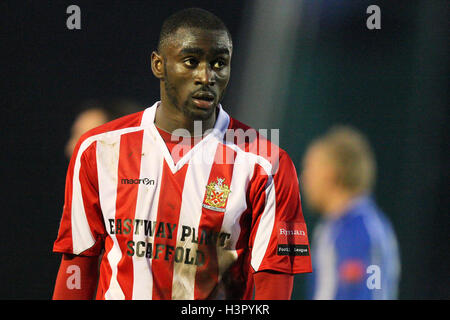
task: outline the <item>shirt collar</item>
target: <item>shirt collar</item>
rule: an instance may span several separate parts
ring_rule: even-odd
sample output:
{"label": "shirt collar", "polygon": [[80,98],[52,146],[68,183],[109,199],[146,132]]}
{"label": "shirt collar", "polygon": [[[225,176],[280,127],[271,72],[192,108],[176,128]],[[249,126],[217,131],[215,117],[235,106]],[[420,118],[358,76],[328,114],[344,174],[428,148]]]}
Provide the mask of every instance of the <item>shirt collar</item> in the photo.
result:
{"label": "shirt collar", "polygon": [[[225,133],[229,125],[230,121],[230,117],[226,111],[225,111],[220,103],[218,106],[219,111],[213,128],[211,134],[215,135],[217,138],[221,139]],[[145,109],[141,121],[141,126],[146,127],[154,126],[154,122],[157,109],[162,101],[156,101],[152,106]]]}

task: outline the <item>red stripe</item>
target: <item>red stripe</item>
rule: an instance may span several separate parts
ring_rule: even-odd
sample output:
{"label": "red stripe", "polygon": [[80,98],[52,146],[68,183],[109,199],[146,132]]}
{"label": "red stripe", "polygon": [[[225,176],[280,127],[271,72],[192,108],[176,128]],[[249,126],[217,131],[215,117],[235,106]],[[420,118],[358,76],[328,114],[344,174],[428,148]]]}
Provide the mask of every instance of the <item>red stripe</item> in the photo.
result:
{"label": "red stripe", "polygon": [[[159,198],[157,219],[154,234],[152,261],[153,289],[152,300],[170,300],[172,296],[173,266],[174,262],[173,255],[176,245],[176,238],[179,220],[183,189],[188,165],[184,165],[180,170],[173,174],[165,161],[164,161]],[[168,223],[171,226],[175,225],[172,231],[168,231]],[[157,232],[161,223],[163,226],[160,233]]]}
{"label": "red stripe", "polygon": [[112,274],[112,270],[107,257],[113,246],[113,242],[110,236],[105,239],[105,250],[103,254],[101,263],[100,268],[100,276],[96,296],[96,300],[105,300],[105,294],[109,288],[109,285],[111,281]]}
{"label": "red stripe", "polygon": [[248,235],[250,234],[252,219],[252,209],[248,194],[247,192],[247,208],[241,215],[239,220],[240,232],[236,245],[236,249],[237,257],[236,261],[224,275],[222,280],[225,285],[225,300],[237,300],[241,299],[246,300],[252,299],[253,293],[253,270],[250,264],[251,256],[251,252],[248,247]]}
{"label": "red stripe", "polygon": [[[220,245],[221,239],[219,238],[211,244],[201,243],[202,231],[208,233],[218,234],[221,230],[222,225],[225,212],[216,211],[202,207],[202,215],[200,219],[198,234],[199,243],[198,250],[204,253],[205,260],[203,265],[199,265],[196,270],[194,294],[194,299],[207,299],[210,297],[218,283],[218,259],[216,246]],[[236,152],[223,144],[219,144],[216,150],[215,159],[211,169],[207,185],[218,180],[217,178],[226,179],[222,182],[230,187],[234,166],[234,160],[236,156]],[[230,154],[233,160],[230,162]]]}
{"label": "red stripe", "polygon": [[72,209],[73,187],[73,179],[75,168],[75,163],[79,151],[80,143],[79,141],[76,145],[69,164],[66,176],[65,185],[65,193],[63,211],[58,232],[58,236],[54,243],[53,250],[55,252],[73,253],[72,232],[72,220],[71,213]]}
{"label": "red stripe", "polygon": [[95,240],[95,244],[91,247],[83,251],[83,255],[94,256],[100,255],[103,248],[103,244],[104,236],[106,233],[104,222],[100,205],[97,169],[96,150],[97,142],[93,142],[85,151],[81,156],[80,163],[79,178],[84,209],[90,230]]}
{"label": "red stripe", "polygon": [[143,131],[138,131],[121,135],[118,168],[118,182],[117,189],[116,212],[116,221],[121,218],[122,230],[119,234],[119,226],[115,224],[115,234],[120,248],[123,255],[117,266],[117,279],[119,284],[123,291],[126,300],[132,299],[133,269],[132,257],[126,254],[127,242],[133,239],[133,228],[125,224],[125,219],[134,219],[138,192],[139,184],[122,184],[121,179],[139,179],[140,175],[140,171]]}

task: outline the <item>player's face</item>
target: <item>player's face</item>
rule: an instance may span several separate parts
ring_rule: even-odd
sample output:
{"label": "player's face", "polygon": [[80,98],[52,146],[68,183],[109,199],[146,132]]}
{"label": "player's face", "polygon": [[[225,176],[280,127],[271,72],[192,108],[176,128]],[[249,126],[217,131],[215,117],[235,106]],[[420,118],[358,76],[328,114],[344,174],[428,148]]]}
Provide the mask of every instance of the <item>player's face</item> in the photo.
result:
{"label": "player's face", "polygon": [[226,32],[191,28],[183,28],[178,30],[164,48],[162,53],[164,61],[163,84],[165,93],[172,106],[179,110],[191,119],[205,120],[211,117],[223,96],[230,77],[230,66],[232,50],[232,46]]}
{"label": "player's face", "polygon": [[327,202],[327,198],[335,183],[335,171],[330,158],[323,145],[317,144],[319,145],[314,145],[309,148],[303,161],[302,181],[302,185],[305,197],[310,207],[322,213],[324,212]]}

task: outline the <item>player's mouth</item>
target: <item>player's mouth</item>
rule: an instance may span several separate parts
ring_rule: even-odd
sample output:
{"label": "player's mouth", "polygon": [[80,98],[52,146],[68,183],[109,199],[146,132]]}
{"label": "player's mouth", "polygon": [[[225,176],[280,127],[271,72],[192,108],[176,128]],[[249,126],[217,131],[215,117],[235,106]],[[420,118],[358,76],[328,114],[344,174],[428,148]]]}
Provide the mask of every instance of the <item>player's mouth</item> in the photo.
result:
{"label": "player's mouth", "polygon": [[202,92],[197,92],[193,95],[192,96],[193,103],[198,107],[204,109],[208,109],[212,107],[214,103],[215,99],[215,95],[211,92],[201,91]]}

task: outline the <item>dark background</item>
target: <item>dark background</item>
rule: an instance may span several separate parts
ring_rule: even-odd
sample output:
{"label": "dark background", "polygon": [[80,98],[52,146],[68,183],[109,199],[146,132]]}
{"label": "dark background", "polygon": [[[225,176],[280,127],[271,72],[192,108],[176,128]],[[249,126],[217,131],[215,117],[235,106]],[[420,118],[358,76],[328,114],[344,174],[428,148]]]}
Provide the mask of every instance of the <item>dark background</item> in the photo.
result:
{"label": "dark background", "polygon": [[[265,35],[277,24],[268,23],[257,30],[257,37],[262,43],[261,47],[249,47],[249,30],[254,30],[254,14],[258,12],[269,15],[290,1],[254,1],[87,1],[0,1],[1,87],[1,193],[1,238],[0,299],[47,299],[51,297],[60,257],[52,252],[63,204],[65,175],[68,163],[64,155],[64,147],[79,104],[90,98],[130,98],[147,107],[159,99],[159,84],[150,72],[149,57],[156,44],[160,27],[164,18],[181,8],[196,6],[208,9],[222,18],[232,33],[235,46],[231,82],[222,104],[230,114],[257,128],[280,128],[280,146],[287,151],[300,171],[300,162],[308,143],[335,123],[353,125],[367,135],[377,155],[378,175],[375,197],[394,225],[400,245],[402,268],[400,299],[449,299],[449,204],[448,183],[449,163],[448,140],[448,1],[298,1],[301,7],[295,27],[289,28],[291,58],[277,62],[283,67],[276,69],[285,82],[272,81],[277,87],[274,104],[255,103],[259,92],[264,93],[264,86],[258,87],[259,76],[276,61],[269,58],[252,64],[254,57],[262,57],[271,43],[264,44]],[[382,13],[381,30],[368,30],[366,9],[369,4],[379,4]],[[81,30],[68,30],[66,9],[71,3],[81,7]],[[303,275],[296,277],[293,299],[303,299]],[[304,210],[309,229],[313,229],[317,218],[304,203]],[[258,90],[251,92],[244,90],[250,81]],[[271,116],[276,120],[266,125]],[[257,116],[265,112],[267,119]]]}

